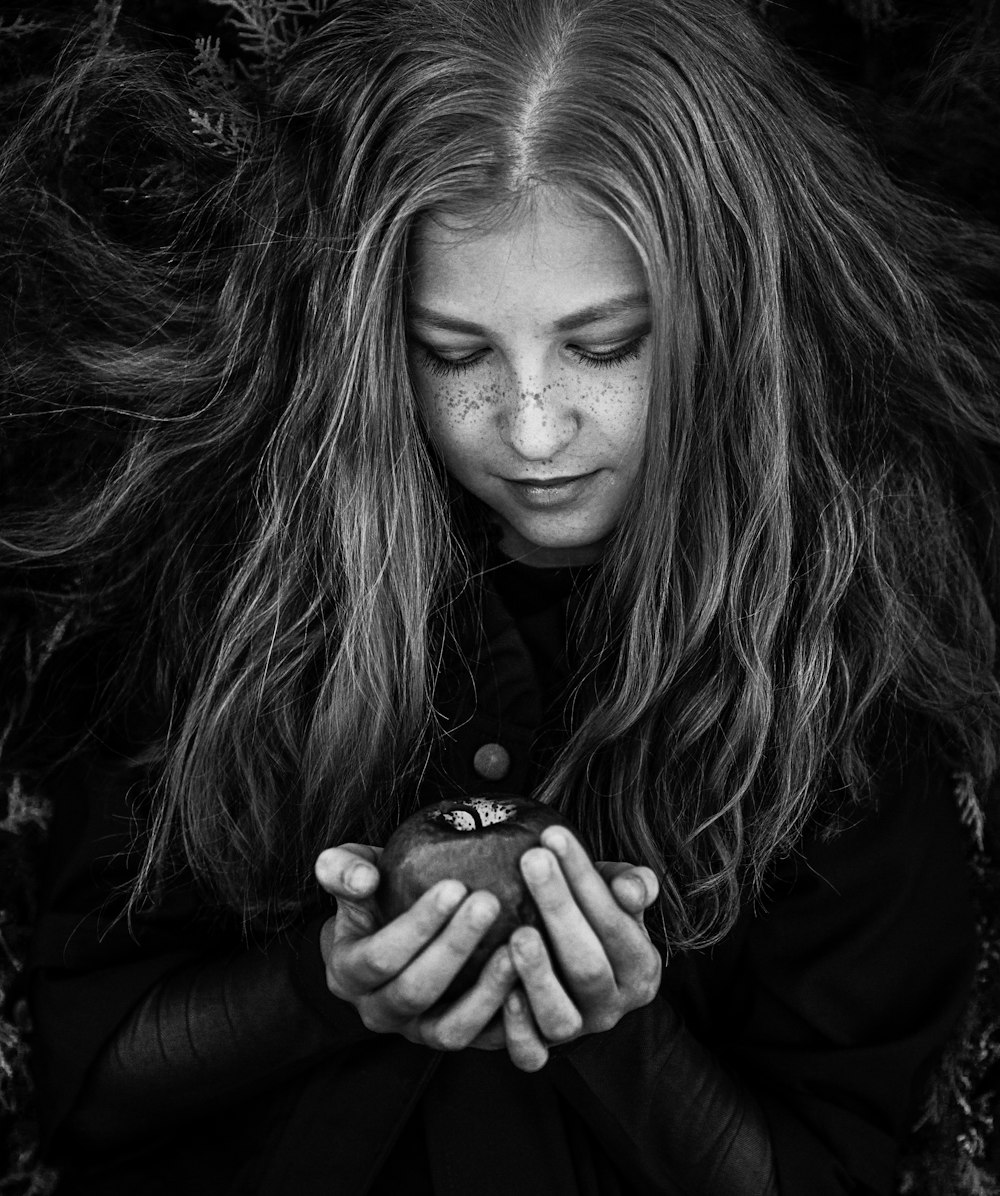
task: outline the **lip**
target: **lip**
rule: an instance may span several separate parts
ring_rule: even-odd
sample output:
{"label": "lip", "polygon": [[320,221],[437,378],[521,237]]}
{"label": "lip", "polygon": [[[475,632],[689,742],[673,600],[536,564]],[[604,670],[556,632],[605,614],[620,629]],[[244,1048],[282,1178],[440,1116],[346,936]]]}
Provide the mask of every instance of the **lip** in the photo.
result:
{"label": "lip", "polygon": [[578,474],[576,475],[561,475],[549,478],[535,478],[531,477],[523,478],[505,479],[520,485],[525,485],[531,487],[535,487],[558,486],[567,484],[589,475],[587,474]]}
{"label": "lip", "polygon": [[504,485],[518,504],[528,509],[542,509],[571,504],[581,498],[599,471],[595,470],[588,473],[543,479],[539,478],[526,478],[522,479],[502,478]]}

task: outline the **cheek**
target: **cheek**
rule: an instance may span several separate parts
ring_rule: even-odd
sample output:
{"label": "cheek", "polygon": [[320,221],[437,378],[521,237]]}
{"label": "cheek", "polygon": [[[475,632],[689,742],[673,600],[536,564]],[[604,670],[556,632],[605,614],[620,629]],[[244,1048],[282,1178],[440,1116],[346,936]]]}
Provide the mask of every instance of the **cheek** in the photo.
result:
{"label": "cheek", "polygon": [[470,451],[483,442],[492,423],[493,404],[484,387],[458,377],[452,380],[426,376],[420,380],[417,390],[420,410],[428,435],[447,460],[452,453]]}
{"label": "cheek", "polygon": [[590,388],[590,408],[593,418],[598,420],[607,439],[617,445],[622,453],[631,453],[644,444],[649,404],[648,387],[645,376],[637,375],[607,381]]}
{"label": "cheek", "polygon": [[421,410],[428,426],[458,429],[467,425],[479,424],[488,419],[490,410],[494,407],[496,397],[489,386],[457,376],[453,379],[425,375],[419,380],[417,389]]}

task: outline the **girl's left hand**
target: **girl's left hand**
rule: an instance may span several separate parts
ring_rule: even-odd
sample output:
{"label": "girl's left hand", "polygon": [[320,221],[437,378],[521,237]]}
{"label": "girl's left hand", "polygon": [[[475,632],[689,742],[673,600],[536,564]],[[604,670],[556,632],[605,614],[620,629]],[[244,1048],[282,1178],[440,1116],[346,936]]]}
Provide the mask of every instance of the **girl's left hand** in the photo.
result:
{"label": "girl's left hand", "polygon": [[536,1071],[547,1062],[550,1046],[565,1043],[583,1035],[609,1030],[627,1013],[652,1001],[659,990],[663,964],[643,924],[643,913],[656,899],[658,886],[655,874],[648,868],[619,863],[592,863],[583,847],[564,827],[551,827],[542,832],[540,847],[530,849],[521,858],[522,873],[541,914],[559,969],[558,975],[541,933],[532,927],[519,927],[510,938],[510,952],[521,983],[504,1002],[504,1023],[507,1048],[514,1065],[525,1071]]}

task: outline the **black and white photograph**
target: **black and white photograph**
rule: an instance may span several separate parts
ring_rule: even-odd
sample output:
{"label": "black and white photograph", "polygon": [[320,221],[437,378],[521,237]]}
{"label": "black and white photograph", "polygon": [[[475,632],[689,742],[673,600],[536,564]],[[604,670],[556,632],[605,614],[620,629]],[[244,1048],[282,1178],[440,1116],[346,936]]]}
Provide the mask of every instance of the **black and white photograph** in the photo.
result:
{"label": "black and white photograph", "polygon": [[1000,1196],[1000,2],[996,0],[46,0],[0,4],[0,1196]]}

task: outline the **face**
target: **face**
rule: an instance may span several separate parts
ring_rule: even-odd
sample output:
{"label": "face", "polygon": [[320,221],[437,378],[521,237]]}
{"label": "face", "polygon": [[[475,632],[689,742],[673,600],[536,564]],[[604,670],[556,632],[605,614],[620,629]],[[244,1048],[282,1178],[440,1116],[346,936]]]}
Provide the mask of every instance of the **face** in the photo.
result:
{"label": "face", "polygon": [[627,239],[609,223],[564,204],[540,202],[520,219],[488,231],[442,219],[426,219],[416,231],[410,278],[409,327],[411,361],[425,424],[451,475],[493,512],[502,530],[502,545],[507,555],[544,567],[596,560],[621,517],[642,463],[648,402],[650,316],[645,278],[637,255]]}

